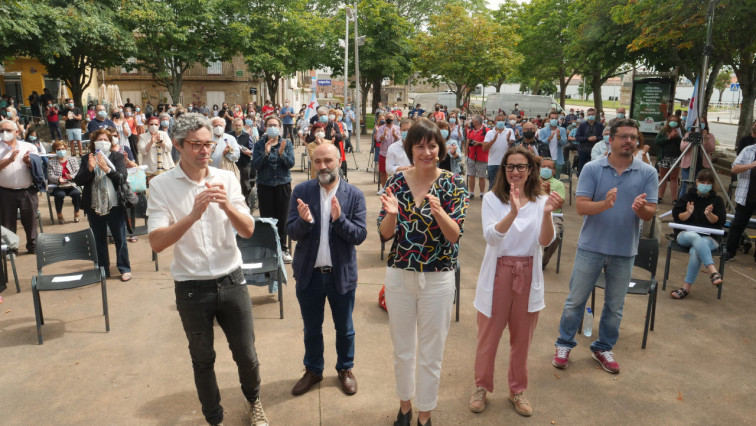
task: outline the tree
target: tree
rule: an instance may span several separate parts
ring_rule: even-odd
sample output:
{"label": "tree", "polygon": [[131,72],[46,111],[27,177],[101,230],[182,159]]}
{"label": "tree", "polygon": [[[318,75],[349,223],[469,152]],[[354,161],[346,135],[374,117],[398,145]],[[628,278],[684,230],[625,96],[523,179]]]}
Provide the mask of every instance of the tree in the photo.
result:
{"label": "tree", "polygon": [[0,34],[13,35],[6,37],[0,37],[0,61],[15,56],[25,51],[24,46],[29,46],[33,44],[42,37],[43,30],[39,25],[42,21],[42,17],[47,16],[50,10],[47,4],[33,4],[28,1],[9,0],[0,3],[0,16],[4,16],[0,21]]}
{"label": "tree", "polygon": [[718,102],[721,103],[722,99],[725,89],[729,88],[731,81],[731,72],[728,68],[724,70],[720,71],[715,80],[714,87],[719,91],[719,95]]}
{"label": "tree", "polygon": [[[618,7],[613,10],[614,19],[620,22],[634,22],[641,31],[630,45],[630,50],[646,51],[645,55],[654,60],[653,53],[668,52],[672,48],[682,55],[689,55],[691,61],[679,62],[680,72],[692,81],[698,77],[707,27],[706,16],[710,2],[706,0],[671,0],[664,3],[664,7],[660,7],[654,0],[635,0],[622,7]],[[743,102],[738,127],[738,137],[748,133],[753,119],[753,109],[756,98],[756,34],[751,27],[756,17],[756,8],[753,0],[721,0],[716,3],[715,17],[713,23],[712,54],[707,86],[706,107],[716,78],[722,65],[731,67],[739,82],[743,95]],[[683,65],[690,68],[691,77],[684,69]],[[688,66],[684,62],[693,63]]]}
{"label": "tree", "polygon": [[577,73],[579,63],[574,55],[570,54],[569,49],[570,43],[579,23],[585,21],[586,17],[578,14],[575,2],[568,0],[533,0],[528,4],[524,4],[517,12],[517,17],[520,24],[522,41],[518,46],[518,50],[525,59],[518,68],[520,78],[534,78],[536,82],[533,86],[535,91],[539,91],[540,81],[549,80],[559,80],[560,104],[564,108],[566,91],[568,84]]}
{"label": "tree", "polygon": [[275,102],[279,83],[282,78],[292,76],[298,71],[320,68],[334,61],[336,41],[339,33],[332,30],[328,20],[311,11],[311,6],[307,0],[260,0],[249,4],[244,10],[247,17],[246,25],[255,34],[242,44],[241,48],[248,70],[264,80],[268,89],[270,99]]}
{"label": "tree", "polygon": [[591,16],[591,19],[583,20],[571,38],[569,44],[569,53],[583,78],[583,84],[590,84],[590,91],[584,89],[586,97],[593,92],[594,106],[598,113],[603,112],[602,86],[611,78],[626,73],[638,59],[638,52],[627,52],[627,46],[635,37],[636,30],[634,24],[613,22],[611,12],[613,7],[625,4],[628,0],[577,0],[575,3],[576,13],[582,16]]}
{"label": "tree", "polygon": [[234,10],[223,0],[132,0],[128,9],[123,10],[124,18],[128,20],[134,30],[137,50],[135,67],[142,69],[151,74],[155,82],[166,89],[174,102],[179,102],[183,84],[184,73],[193,65],[206,65],[214,61],[229,60],[238,49],[239,45],[250,33],[247,27],[230,17],[225,11]]}
{"label": "tree", "polygon": [[48,77],[62,79],[71,91],[75,105],[82,106],[83,91],[91,85],[94,71],[122,64],[133,51],[134,46],[132,34],[119,18],[118,14],[120,2],[116,0],[101,0],[96,5],[90,0],[48,0],[34,4],[36,8],[46,9],[45,20],[52,20],[51,27],[55,28],[54,33],[46,32],[25,48],[26,52],[40,61],[47,68]]}
{"label": "tree", "polygon": [[[367,94],[373,89],[373,110],[382,99],[382,85],[385,78],[401,81],[405,80],[412,74],[412,60],[413,52],[409,37],[413,34],[413,28],[409,21],[403,17],[398,15],[396,6],[382,0],[363,0],[357,5],[358,15],[358,28],[360,36],[365,36],[365,44],[359,47],[360,75],[359,88],[361,92],[362,108],[362,118],[367,112]],[[345,17],[343,8],[334,19],[332,27],[343,28]],[[343,58],[339,61],[335,61],[331,68],[335,74],[343,73]],[[354,49],[354,42],[353,37],[348,44],[351,53]],[[350,67],[350,75],[353,75],[354,67]]]}
{"label": "tree", "polygon": [[[512,47],[519,41],[519,37],[511,26],[500,25],[486,15],[476,14],[470,16],[463,7],[453,4],[448,4],[441,13],[431,18],[427,33],[419,33],[415,41],[417,56],[416,65],[422,76],[437,85],[444,84],[455,93],[457,106],[469,104],[470,93],[479,85],[490,82],[494,76],[500,73],[506,74],[512,71],[522,59]],[[447,42],[454,39],[454,43]]]}

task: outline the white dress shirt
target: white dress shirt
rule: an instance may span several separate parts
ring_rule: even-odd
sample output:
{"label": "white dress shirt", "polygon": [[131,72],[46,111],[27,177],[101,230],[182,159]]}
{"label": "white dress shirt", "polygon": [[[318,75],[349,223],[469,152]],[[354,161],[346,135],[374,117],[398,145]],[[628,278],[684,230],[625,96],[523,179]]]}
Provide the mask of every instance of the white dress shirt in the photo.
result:
{"label": "white dress shirt", "polygon": [[392,144],[389,148],[387,152],[386,161],[386,169],[389,174],[394,174],[397,172],[397,168],[402,167],[407,167],[412,165],[404,149],[404,145],[400,140],[400,142]]}
{"label": "white dress shirt", "polygon": [[[170,268],[175,281],[215,279],[228,274],[242,265],[242,257],[236,243],[236,233],[226,215],[216,203],[210,203],[200,220],[194,223],[174,245],[174,258]],[[239,181],[232,172],[208,166],[208,173],[205,179],[199,182],[191,180],[179,166],[157,176],[150,183],[148,210],[148,232],[171,225],[191,213],[194,203],[195,197],[206,189],[205,182],[223,184],[229,200],[238,211],[251,217],[250,211],[241,192]]]}
{"label": "white dress shirt", "polygon": [[238,161],[240,154],[240,148],[234,136],[225,133],[219,137],[213,135],[213,139],[217,144],[211,154],[212,161],[209,166],[219,168],[221,163],[221,158],[226,147],[230,147],[229,152],[224,156],[229,160],[234,163]]}
{"label": "white dress shirt", "polygon": [[319,186],[320,190],[320,206],[321,210],[320,225],[320,239],[318,253],[315,262],[315,267],[329,266],[333,266],[331,258],[330,247],[329,234],[331,214],[331,201],[339,187],[340,183],[340,178],[334,187],[331,191],[326,192],[325,188],[321,185]]}
{"label": "white dress shirt", "polygon": [[0,170],[0,187],[8,189],[24,189],[32,186],[33,182],[30,168],[24,163],[23,159],[26,152],[36,155],[38,152],[37,147],[30,143],[22,141],[16,140],[15,144],[15,148],[11,148],[6,142],[0,141],[0,159],[5,160],[12,154],[13,149],[19,149],[19,152],[12,163]]}

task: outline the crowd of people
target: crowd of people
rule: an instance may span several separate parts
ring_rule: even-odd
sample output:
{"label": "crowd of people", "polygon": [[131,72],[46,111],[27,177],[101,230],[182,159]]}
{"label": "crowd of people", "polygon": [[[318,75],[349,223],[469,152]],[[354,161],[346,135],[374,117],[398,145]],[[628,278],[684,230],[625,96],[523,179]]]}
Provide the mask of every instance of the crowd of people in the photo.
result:
{"label": "crowd of people", "polygon": [[[534,410],[525,393],[528,387],[528,352],[544,301],[544,269],[559,243],[562,225],[559,219],[566,189],[558,177],[574,168],[579,177],[575,194],[578,214],[584,216],[567,297],[560,320],[552,365],[566,369],[587,300],[602,271],[607,286],[597,339],[590,346],[591,356],[610,374],[621,370],[612,350],[618,341],[623,308],[643,221],[652,220],[667,186],[658,182],[669,173],[675,222],[720,230],[725,220],[725,204],[713,189],[714,175],[703,153],[695,160],[687,153],[682,114],[671,115],[656,138],[657,162],[654,166],[636,122],[627,118],[622,107],[610,122],[593,109],[529,116],[517,106],[509,113],[500,110],[491,118],[436,104],[427,112],[417,103],[404,118],[405,108],[378,106],[372,140],[380,175],[379,241],[391,243],[385,273],[385,297],[394,358],[394,375],[399,406],[395,425],[409,425],[416,405],[419,425],[429,425],[437,404],[445,343],[450,323],[460,245],[469,204],[479,193],[485,248],[474,299],[478,331],[469,408],[476,413],[484,411],[492,391],[497,348],[506,327],[510,334],[508,397],[517,413],[529,417]],[[35,253],[37,196],[40,183],[52,185],[58,222],[64,223],[63,202],[71,198],[77,223],[82,209],[95,236],[99,262],[110,276],[108,228],[116,248],[116,266],[123,282],[132,279],[127,240],[128,214],[117,189],[129,179],[129,169],[144,168],[148,188],[149,244],[156,253],[173,247],[176,304],[188,341],[198,394],[207,423],[220,424],[224,417],[214,371],[213,319],[217,319],[229,342],[253,425],[268,424],[260,398],[260,378],[249,297],[241,270],[242,260],[233,235],[249,238],[254,233],[250,199],[254,177],[261,216],[275,219],[284,261],[291,262],[304,326],[304,374],[291,391],[295,396],[308,392],[324,376],[323,337],[324,303],[328,299],[336,332],[337,376],[346,395],[359,391],[354,373],[355,333],[352,319],[358,275],[356,249],[367,237],[365,194],[348,182],[345,164],[352,131],[358,129],[350,103],[320,106],[308,120],[304,104],[298,113],[289,102],[239,105],[149,105],[90,106],[83,113],[69,98],[62,109],[50,102],[43,111],[64,120],[68,145],[63,141],[58,122],[47,120],[58,136],[47,155],[34,133],[35,119],[24,126],[8,105],[0,127],[0,200],[3,226],[15,233],[18,208],[29,253]],[[756,166],[756,122],[749,142],[745,141],[731,170],[739,176],[736,219],[726,247],[732,254],[756,205],[756,187],[750,173]],[[723,242],[693,230],[675,233],[678,244],[691,250],[683,286],[670,294],[675,300],[687,297],[702,265],[716,287],[724,282],[710,255]],[[309,179],[292,188],[295,137],[302,141],[310,166]],[[673,166],[680,157],[683,177],[697,160],[695,188],[678,188]],[[698,123],[704,130],[704,149],[710,153],[714,139],[703,116]],[[81,144],[84,121],[90,142]],[[618,233],[616,223],[628,224]]]}

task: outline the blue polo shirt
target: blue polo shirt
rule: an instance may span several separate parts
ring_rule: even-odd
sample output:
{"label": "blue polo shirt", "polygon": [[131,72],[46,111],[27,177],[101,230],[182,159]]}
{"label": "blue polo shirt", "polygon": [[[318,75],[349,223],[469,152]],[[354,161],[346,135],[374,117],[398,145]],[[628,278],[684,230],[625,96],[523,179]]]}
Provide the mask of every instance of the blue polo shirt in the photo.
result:
{"label": "blue polo shirt", "polygon": [[648,164],[634,158],[632,163],[620,176],[608,161],[608,156],[585,164],[580,176],[575,196],[589,197],[592,201],[602,201],[606,199],[606,192],[617,186],[617,197],[613,207],[595,215],[585,216],[578,243],[578,248],[607,255],[623,256],[627,257],[636,255],[640,234],[640,219],[632,209],[632,203],[639,194],[647,193],[646,200],[650,203],[657,203],[658,195],[658,178],[656,170]]}
{"label": "blue polo shirt", "polygon": [[280,114],[282,118],[282,124],[291,125],[289,124],[294,124],[294,118],[290,116],[283,116],[283,114],[288,113],[294,113],[294,111],[293,107],[282,107],[280,110]]}

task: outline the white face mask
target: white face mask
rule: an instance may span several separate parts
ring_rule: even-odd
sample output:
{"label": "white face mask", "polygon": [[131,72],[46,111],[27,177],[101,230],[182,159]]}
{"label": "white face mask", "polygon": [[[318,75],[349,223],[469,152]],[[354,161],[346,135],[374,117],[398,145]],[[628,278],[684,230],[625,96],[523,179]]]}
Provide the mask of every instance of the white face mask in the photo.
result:
{"label": "white face mask", "polygon": [[116,137],[112,137],[112,139],[111,140],[113,145],[118,145],[119,143],[119,139]]}
{"label": "white face mask", "polygon": [[335,121],[335,116],[336,115],[332,114],[328,116],[329,120],[333,121],[334,119]]}
{"label": "white face mask", "polygon": [[213,133],[217,136],[221,136],[223,133],[225,128],[222,126],[215,126],[213,129]]}
{"label": "white face mask", "polygon": [[111,147],[111,142],[109,141],[103,141],[99,140],[101,141],[95,141],[94,145],[96,150],[99,150],[105,152],[109,152]]}
{"label": "white face mask", "polygon": [[316,131],[315,136],[319,138],[323,138],[325,137],[325,133],[323,132],[317,132]]}
{"label": "white face mask", "polygon": [[159,126],[155,124],[151,125],[150,124],[149,129],[150,133],[154,133],[153,134],[157,132],[159,128]]}
{"label": "white face mask", "polygon": [[7,131],[3,131],[2,134],[2,140],[7,143],[8,142],[12,141],[15,137],[16,136],[12,133],[14,132]]}

